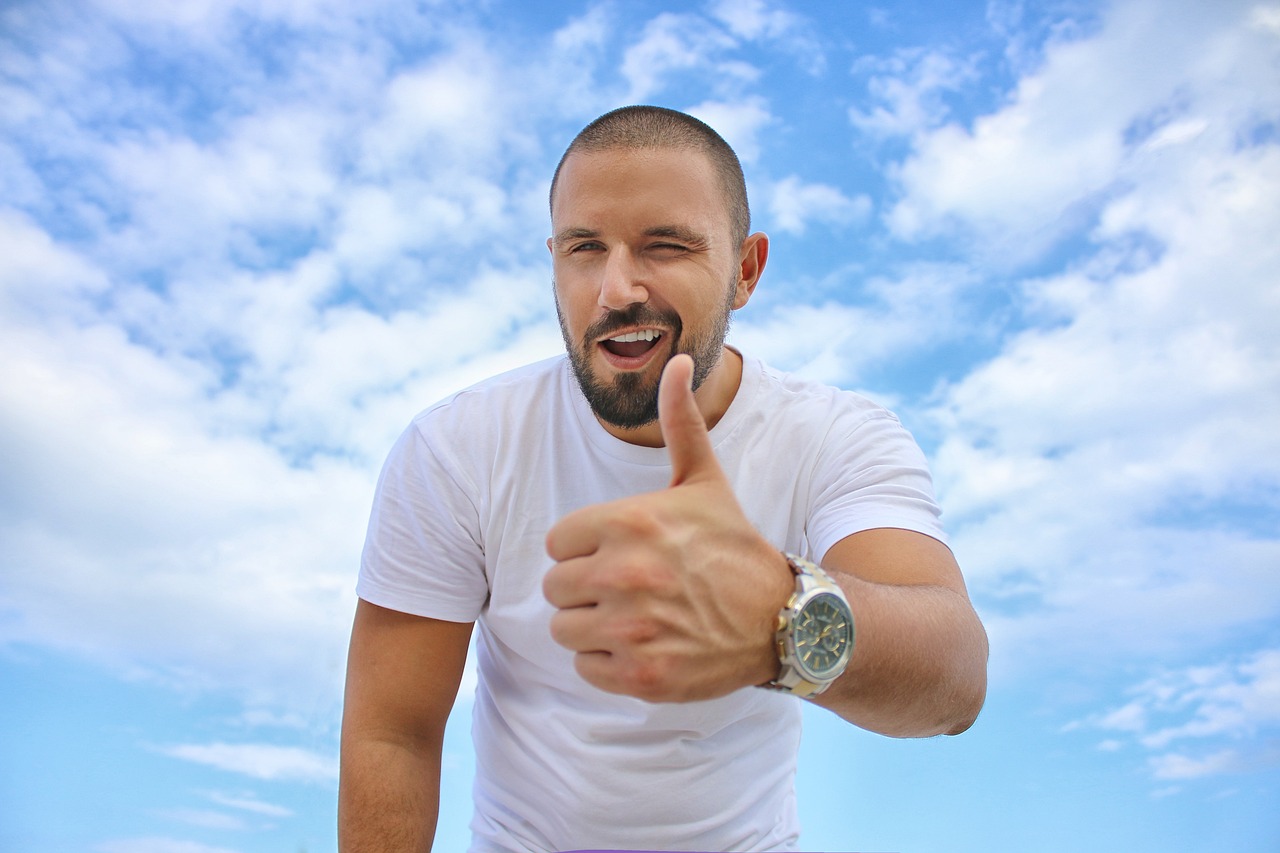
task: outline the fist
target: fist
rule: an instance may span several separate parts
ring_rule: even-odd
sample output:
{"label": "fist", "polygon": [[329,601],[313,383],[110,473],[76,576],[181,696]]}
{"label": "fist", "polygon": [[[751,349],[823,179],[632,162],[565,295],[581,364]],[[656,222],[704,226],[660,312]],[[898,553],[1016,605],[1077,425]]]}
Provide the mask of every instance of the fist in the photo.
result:
{"label": "fist", "polygon": [[681,354],[666,364],[659,391],[659,423],[672,465],[672,480],[666,489],[580,510],[561,519],[547,535],[547,552],[556,562],[544,579],[544,595],[557,610],[550,625],[553,640],[575,653],[575,669],[586,681],[603,690],[653,701],[675,702],[717,698],[745,686],[761,684],[776,676],[779,664],[773,643],[776,616],[793,587],[792,574],[781,553],[761,537],[743,513],[717,460],[691,388],[693,361]]}

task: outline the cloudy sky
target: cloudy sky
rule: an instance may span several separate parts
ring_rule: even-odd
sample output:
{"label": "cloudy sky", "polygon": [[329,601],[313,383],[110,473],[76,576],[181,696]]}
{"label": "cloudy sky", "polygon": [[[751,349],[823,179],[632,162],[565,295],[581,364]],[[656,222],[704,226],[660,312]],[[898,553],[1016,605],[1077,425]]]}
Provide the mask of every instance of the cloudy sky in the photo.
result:
{"label": "cloudy sky", "polygon": [[[896,410],[930,455],[955,549],[992,638],[992,688],[983,718],[962,738],[904,742],[868,735],[808,708],[799,788],[806,850],[1273,851],[1280,848],[1280,219],[1280,5],[1274,0],[972,0],[898,3],[362,0],[6,0],[0,4],[0,685],[0,849],[49,853],[203,853],[332,850],[340,694],[356,569],[375,478],[389,445],[414,413],[450,390],[561,349],[550,293],[545,194],[559,152],[581,125],[614,106],[641,101],[688,110],[717,127],[744,159],[756,226],[774,239],[769,272],[730,333],[736,344],[783,368],[866,393]],[[449,730],[439,850],[463,849],[470,805],[466,688]]]}

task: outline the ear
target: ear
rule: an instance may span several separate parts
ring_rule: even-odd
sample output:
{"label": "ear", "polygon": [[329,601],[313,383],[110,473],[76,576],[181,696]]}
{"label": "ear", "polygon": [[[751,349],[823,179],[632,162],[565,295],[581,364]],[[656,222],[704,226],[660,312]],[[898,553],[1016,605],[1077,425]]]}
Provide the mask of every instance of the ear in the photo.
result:
{"label": "ear", "polygon": [[735,310],[746,305],[752,294],[766,266],[769,250],[769,238],[762,232],[757,232],[744,239],[740,253],[737,288],[733,306]]}

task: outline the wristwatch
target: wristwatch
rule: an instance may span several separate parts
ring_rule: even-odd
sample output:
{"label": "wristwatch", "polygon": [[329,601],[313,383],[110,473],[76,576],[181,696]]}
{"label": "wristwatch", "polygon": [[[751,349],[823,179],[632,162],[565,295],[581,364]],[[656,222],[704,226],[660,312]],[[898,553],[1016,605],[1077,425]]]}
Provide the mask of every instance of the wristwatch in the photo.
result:
{"label": "wristwatch", "polygon": [[819,566],[808,560],[791,554],[784,554],[796,580],[795,590],[779,613],[775,640],[781,666],[778,677],[764,686],[806,698],[821,694],[843,673],[851,657],[855,636],[853,616],[844,592]]}

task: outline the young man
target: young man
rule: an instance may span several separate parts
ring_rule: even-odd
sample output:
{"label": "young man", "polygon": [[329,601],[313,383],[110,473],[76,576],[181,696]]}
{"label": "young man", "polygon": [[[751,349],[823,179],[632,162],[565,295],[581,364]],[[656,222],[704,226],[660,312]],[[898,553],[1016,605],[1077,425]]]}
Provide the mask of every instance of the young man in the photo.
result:
{"label": "young man", "polygon": [[768,237],[749,231],[745,185],[736,156],[714,131],[687,115],[652,107],[628,107],[598,118],[573,141],[558,167],[551,191],[553,288],[568,356],[528,366],[461,392],[419,414],[390,455],[379,484],[360,576],[343,726],[339,838],[345,852],[430,849],[437,815],[443,729],[459,685],[473,624],[477,625],[478,686],[472,725],[477,758],[472,851],[600,849],[793,850],[799,842],[793,784],[802,696],[865,728],[899,737],[961,732],[973,722],[985,697],[986,639],[942,533],[923,454],[892,415],[861,397],[780,374],[724,344],[730,313],[748,302],[768,261]]}

